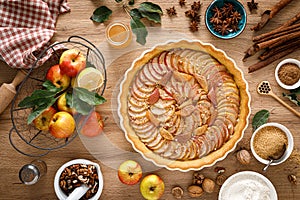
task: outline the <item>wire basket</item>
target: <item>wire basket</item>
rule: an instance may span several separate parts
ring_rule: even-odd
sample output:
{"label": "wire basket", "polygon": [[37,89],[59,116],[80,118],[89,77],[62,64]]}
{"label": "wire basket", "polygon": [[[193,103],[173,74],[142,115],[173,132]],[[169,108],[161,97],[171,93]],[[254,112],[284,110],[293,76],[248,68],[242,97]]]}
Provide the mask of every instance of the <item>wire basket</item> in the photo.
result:
{"label": "wire basket", "polygon": [[[12,102],[11,111],[11,118],[13,126],[10,132],[10,142],[15,149],[21,153],[30,156],[41,156],[52,150],[63,147],[70,143],[79,134],[77,133],[78,127],[78,118],[75,117],[76,127],[77,130],[68,138],[59,139],[53,136],[47,131],[38,130],[33,124],[27,124],[28,115],[32,112],[32,108],[21,108],[17,106],[25,97],[31,95],[35,89],[42,89],[42,85],[45,80],[46,74],[49,68],[55,64],[59,64],[59,59],[63,51],[67,49],[76,49],[85,55],[87,63],[88,63],[96,67],[103,75],[104,83],[96,92],[101,95],[103,95],[106,85],[107,78],[104,58],[101,52],[89,41],[79,36],[72,36],[67,39],[69,40],[56,43],[44,50],[39,56],[23,81],[19,86],[16,94]],[[23,143],[30,145],[30,147],[42,151],[42,153],[33,154],[26,152],[17,147],[12,138],[13,131],[17,136],[22,139]],[[51,58],[43,65],[37,68],[39,62],[49,51],[52,55]]]}

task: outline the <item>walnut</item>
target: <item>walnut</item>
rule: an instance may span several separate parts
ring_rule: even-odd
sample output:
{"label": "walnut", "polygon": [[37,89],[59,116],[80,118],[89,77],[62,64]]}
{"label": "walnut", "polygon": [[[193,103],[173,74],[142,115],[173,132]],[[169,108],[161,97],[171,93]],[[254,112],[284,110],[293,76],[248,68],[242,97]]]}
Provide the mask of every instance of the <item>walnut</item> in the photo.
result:
{"label": "walnut", "polygon": [[249,152],[247,150],[243,149],[244,150],[240,150],[237,154],[237,158],[240,163],[244,165],[250,164],[251,156]]}
{"label": "walnut", "polygon": [[200,197],[203,193],[203,189],[199,186],[195,185],[192,185],[188,187],[188,193],[190,197]]}
{"label": "walnut", "polygon": [[203,190],[208,193],[212,193],[214,191],[215,187],[215,182],[212,180],[208,178],[205,178],[203,181],[202,186]]}
{"label": "walnut", "polygon": [[223,185],[223,184],[227,178],[225,175],[221,174],[217,176],[216,179],[216,184],[220,186]]}
{"label": "walnut", "polygon": [[183,189],[181,187],[177,186],[176,185],[173,189],[172,187],[172,191],[171,191],[173,196],[177,199],[181,199],[183,195]]}
{"label": "walnut", "polygon": [[196,185],[201,185],[205,177],[204,176],[204,175],[199,172],[194,172],[193,175],[193,184]]}

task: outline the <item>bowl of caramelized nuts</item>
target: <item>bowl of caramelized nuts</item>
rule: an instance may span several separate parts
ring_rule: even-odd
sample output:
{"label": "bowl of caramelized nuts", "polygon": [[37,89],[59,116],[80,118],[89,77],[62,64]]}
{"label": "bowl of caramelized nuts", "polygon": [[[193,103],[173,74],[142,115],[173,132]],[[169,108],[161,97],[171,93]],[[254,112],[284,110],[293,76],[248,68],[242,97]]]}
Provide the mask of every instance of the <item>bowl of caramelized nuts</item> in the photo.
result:
{"label": "bowl of caramelized nuts", "polygon": [[245,9],[243,5],[239,1],[235,0],[214,0],[208,7],[205,13],[205,23],[208,30],[215,36],[222,39],[230,39],[235,37],[242,33],[246,25],[246,18],[247,18]]}
{"label": "bowl of caramelized nuts", "polygon": [[61,166],[57,171],[54,180],[54,186],[55,192],[59,200],[63,200],[67,199],[70,194],[77,188],[85,184],[89,189],[87,191],[80,199],[85,200],[95,200],[99,199],[103,189],[103,177],[100,168],[99,164],[90,161],[85,159],[76,159],[68,162]]}

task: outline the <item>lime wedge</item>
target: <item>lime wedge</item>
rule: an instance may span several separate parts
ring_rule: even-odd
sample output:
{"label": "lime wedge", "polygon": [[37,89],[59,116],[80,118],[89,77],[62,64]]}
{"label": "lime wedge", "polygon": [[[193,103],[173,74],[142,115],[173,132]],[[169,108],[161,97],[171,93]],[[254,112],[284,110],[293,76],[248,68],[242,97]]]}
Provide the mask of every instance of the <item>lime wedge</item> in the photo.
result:
{"label": "lime wedge", "polygon": [[96,90],[102,86],[104,82],[104,79],[102,73],[97,69],[90,67],[83,69],[79,74],[76,79],[76,86],[84,88],[90,91]]}

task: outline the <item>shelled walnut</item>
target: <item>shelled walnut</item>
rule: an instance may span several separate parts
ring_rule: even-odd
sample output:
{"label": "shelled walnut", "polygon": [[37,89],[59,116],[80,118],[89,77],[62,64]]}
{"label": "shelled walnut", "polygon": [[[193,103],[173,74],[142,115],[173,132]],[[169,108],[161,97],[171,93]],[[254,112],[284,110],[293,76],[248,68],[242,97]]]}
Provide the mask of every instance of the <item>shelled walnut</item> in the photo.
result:
{"label": "shelled walnut", "polygon": [[86,184],[89,188],[87,192],[81,199],[86,200],[84,199],[88,199],[92,197],[97,193],[99,185],[99,181],[96,167],[93,165],[78,164],[74,164],[69,166],[64,169],[60,176],[59,183],[60,188],[61,188],[66,195],[69,195],[76,188],[82,185],[82,184]]}
{"label": "shelled walnut", "polygon": [[201,185],[205,177],[204,176],[204,175],[197,171],[193,173],[193,181],[192,181],[194,185]]}
{"label": "shelled walnut", "polygon": [[198,197],[202,196],[203,192],[204,193],[203,189],[199,186],[195,185],[192,185],[188,187],[188,193],[190,197]]}
{"label": "shelled walnut", "polygon": [[239,150],[241,151],[237,152],[237,158],[240,163],[244,165],[250,164],[251,159],[251,155],[250,154],[247,150],[243,149],[244,150]]}
{"label": "shelled walnut", "polygon": [[210,193],[214,192],[215,187],[215,183],[212,179],[206,178],[205,178],[202,183],[202,188],[205,192]]}

